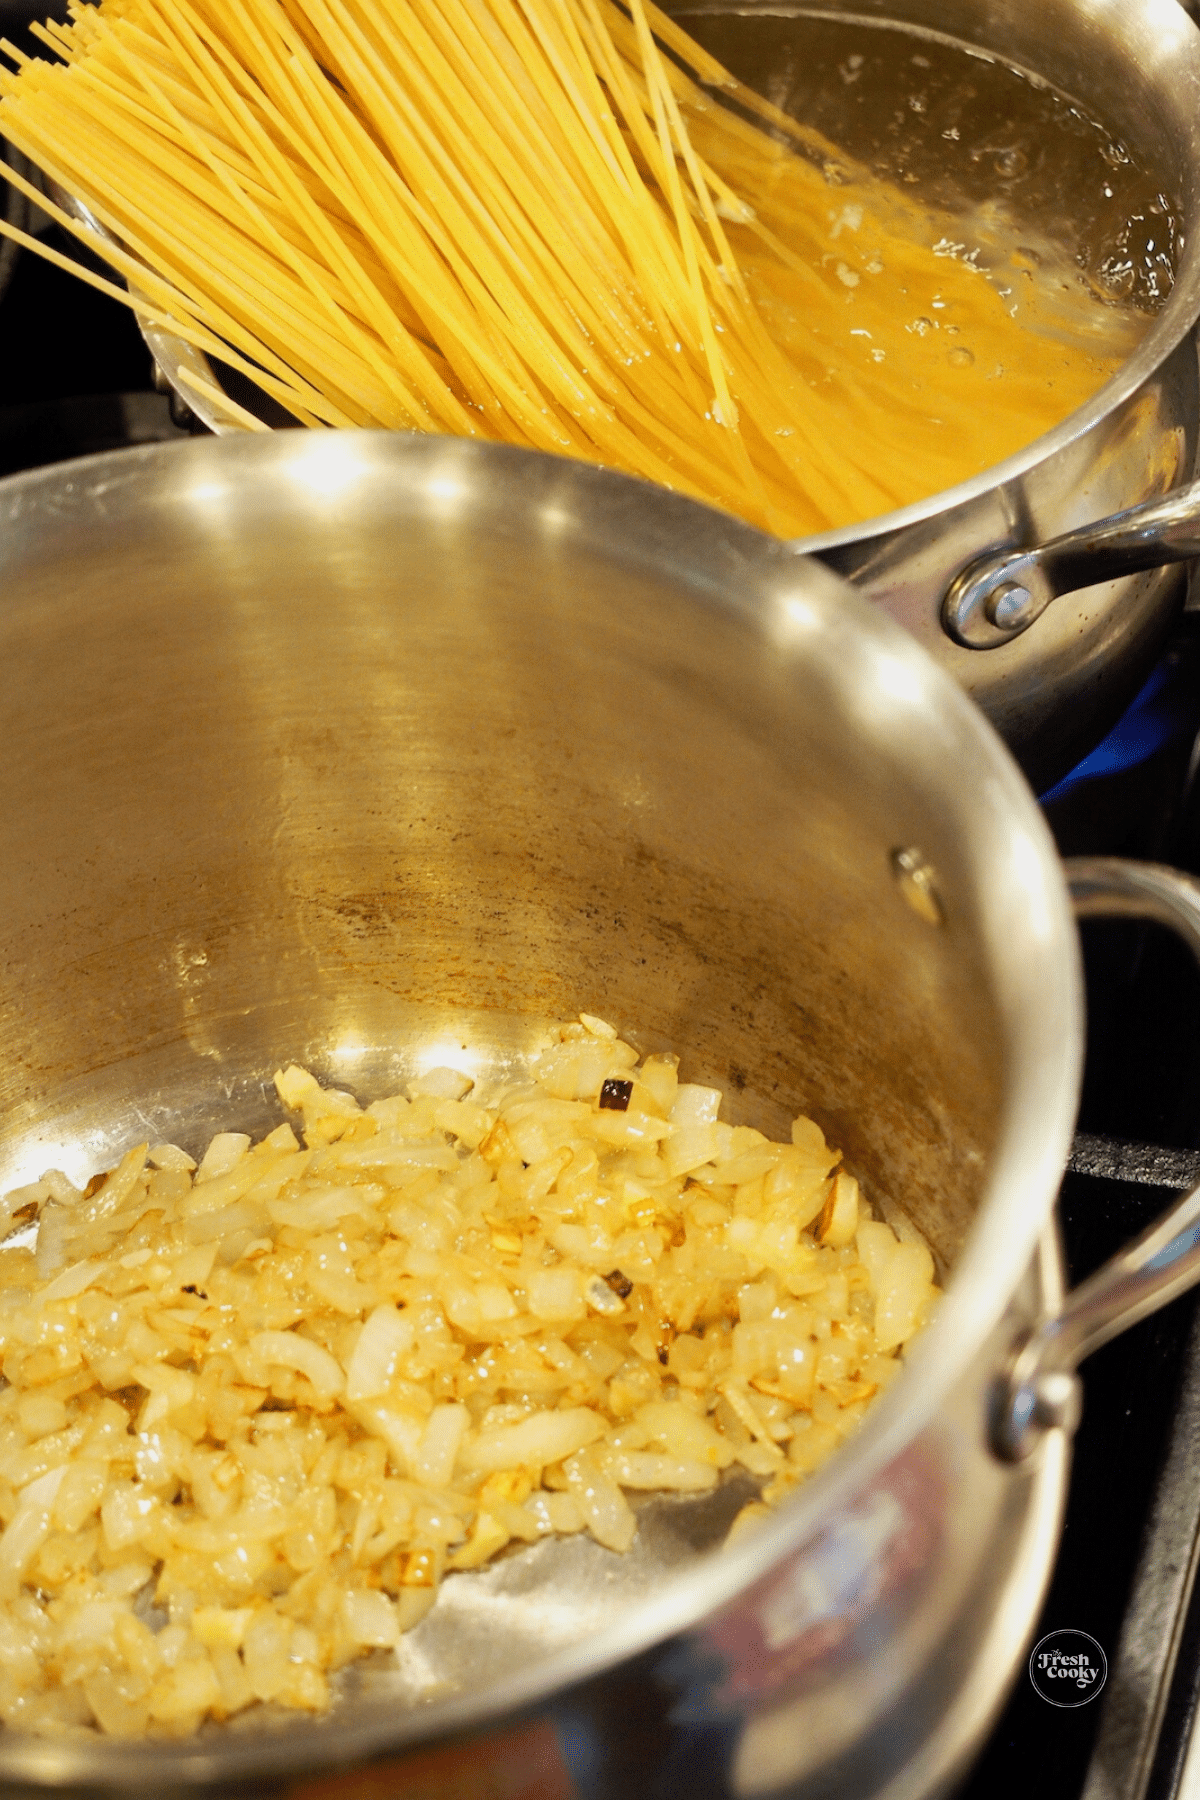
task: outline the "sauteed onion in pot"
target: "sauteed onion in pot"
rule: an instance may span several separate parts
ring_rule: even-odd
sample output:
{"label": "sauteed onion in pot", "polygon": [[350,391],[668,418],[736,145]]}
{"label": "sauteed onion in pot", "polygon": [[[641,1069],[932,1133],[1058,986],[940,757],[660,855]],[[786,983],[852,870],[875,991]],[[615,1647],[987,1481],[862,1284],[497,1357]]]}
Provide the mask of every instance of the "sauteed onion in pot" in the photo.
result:
{"label": "sauteed onion in pot", "polygon": [[[899,1357],[936,1297],[930,1252],[910,1231],[873,1219],[815,1123],[797,1118],[788,1145],[719,1120],[720,1092],[679,1080],[674,1056],[639,1056],[603,1021],[587,1016],[552,1033],[526,1084],[478,1101],[468,1077],[441,1067],[367,1107],[293,1066],[275,1076],[281,1100],[298,1117],[255,1144],[236,1130],[217,1133],[197,1166],[178,1146],[141,1144],[81,1192],[56,1171],[3,1202],[15,1237],[0,1260],[0,1717],[25,1729],[182,1734],[264,1702],[317,1712],[329,1705],[334,1672],[367,1651],[389,1652],[433,1605],[441,1579],[551,1534],[588,1532],[610,1552],[628,1548],[638,1528],[630,1494],[704,1492],[738,1465],[763,1486],[734,1529],[819,1466],[901,1368]],[[36,1247],[19,1228],[37,1212]]]}

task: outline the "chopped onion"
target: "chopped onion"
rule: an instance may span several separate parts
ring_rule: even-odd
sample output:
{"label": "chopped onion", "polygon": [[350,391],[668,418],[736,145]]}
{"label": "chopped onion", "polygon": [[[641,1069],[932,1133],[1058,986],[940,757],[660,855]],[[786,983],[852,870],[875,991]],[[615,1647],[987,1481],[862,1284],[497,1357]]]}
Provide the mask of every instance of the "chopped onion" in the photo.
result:
{"label": "chopped onion", "polygon": [[363,1326],[346,1369],[346,1395],[350,1401],[372,1398],[386,1391],[399,1358],[413,1346],[414,1330],[412,1322],[393,1305],[386,1303],[375,1307]]}
{"label": "chopped onion", "polygon": [[88,1288],[106,1266],[102,1260],[80,1262],[60,1273],[42,1290],[41,1297],[43,1303],[73,1297]]}
{"label": "chopped onion", "polygon": [[247,1134],[236,1132],[223,1132],[215,1135],[210,1142],[201,1161],[195,1177],[197,1184],[209,1181],[232,1170],[249,1149],[251,1140]]}
{"label": "chopped onion", "polygon": [[[934,1305],[933,1260],[914,1234],[869,1217],[857,1186],[813,1122],[798,1118],[785,1145],[720,1119],[718,1090],[680,1081],[674,1055],[639,1056],[606,1022],[589,1015],[555,1032],[523,1087],[465,1100],[470,1078],[441,1066],[366,1107],[293,1064],[275,1078],[305,1140],[283,1123],[256,1145],[241,1131],[217,1131],[199,1165],[177,1145],[136,1146],[84,1193],[53,1173],[4,1199],[0,1214],[38,1209],[36,1252],[10,1237],[0,1274],[0,1514],[0,1719],[32,1729],[179,1735],[262,1702],[317,1713],[330,1704],[330,1677],[353,1656],[391,1649],[433,1606],[445,1571],[477,1569],[507,1546],[585,1530],[611,1553],[628,1549],[638,1530],[627,1492],[705,1493],[736,1465],[764,1483],[763,1504],[781,1498],[831,1454],[902,1367],[897,1357]],[[148,1607],[170,1620],[151,1631]]]}
{"label": "chopped onion", "polygon": [[315,1342],[291,1332],[265,1331],[250,1337],[248,1348],[253,1356],[268,1365],[274,1364],[293,1369],[306,1376],[322,1398],[331,1398],[342,1391],[345,1384],[343,1372],[331,1354]]}

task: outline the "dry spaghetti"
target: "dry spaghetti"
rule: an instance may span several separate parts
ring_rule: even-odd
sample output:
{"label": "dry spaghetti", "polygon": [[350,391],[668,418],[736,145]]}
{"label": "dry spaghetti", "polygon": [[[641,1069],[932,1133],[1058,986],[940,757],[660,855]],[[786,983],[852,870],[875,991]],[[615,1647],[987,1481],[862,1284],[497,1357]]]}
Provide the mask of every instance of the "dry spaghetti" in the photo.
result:
{"label": "dry spaghetti", "polygon": [[[110,0],[72,7],[73,23],[40,28],[56,63],[8,52],[20,69],[0,82],[0,132],[86,206],[107,236],[51,211],[125,276],[143,315],[250,376],[306,426],[385,426],[495,438],[612,465],[709,500],[784,535],[850,522],[945,487],[1034,438],[1097,387],[1129,350],[1136,322],[1082,317],[1039,338],[1036,300],[1016,327],[999,295],[969,263],[934,251],[939,229],[897,193],[863,176],[832,190],[821,168],[829,148],[744,87],[646,0],[381,0]],[[918,329],[929,308],[960,348],[957,363]]]}

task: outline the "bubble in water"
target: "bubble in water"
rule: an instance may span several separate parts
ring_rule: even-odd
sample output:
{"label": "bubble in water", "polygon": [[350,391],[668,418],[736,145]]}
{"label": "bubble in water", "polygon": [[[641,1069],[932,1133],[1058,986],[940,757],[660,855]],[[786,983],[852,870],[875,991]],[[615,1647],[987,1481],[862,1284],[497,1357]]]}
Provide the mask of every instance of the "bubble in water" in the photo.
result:
{"label": "bubble in water", "polygon": [[994,167],[997,175],[1003,179],[1012,179],[1023,175],[1028,168],[1028,158],[1025,152],[1018,147],[1014,146],[996,152],[994,158]]}
{"label": "bubble in water", "polygon": [[1105,286],[1113,293],[1119,295],[1128,295],[1134,290],[1135,272],[1131,262],[1114,258],[1104,260],[1101,265],[1100,274]]}
{"label": "bubble in water", "polygon": [[910,333],[924,338],[934,328],[933,323],[928,317],[919,317],[904,328]]}
{"label": "bubble in water", "polygon": [[975,360],[972,351],[964,346],[955,346],[947,353],[947,360],[950,365],[957,368],[964,368],[972,366]]}

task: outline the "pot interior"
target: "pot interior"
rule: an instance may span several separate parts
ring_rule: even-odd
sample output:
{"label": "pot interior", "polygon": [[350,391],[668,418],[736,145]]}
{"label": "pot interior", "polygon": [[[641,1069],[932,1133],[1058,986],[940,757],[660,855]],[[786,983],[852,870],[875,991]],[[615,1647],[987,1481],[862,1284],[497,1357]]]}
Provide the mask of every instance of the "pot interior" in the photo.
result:
{"label": "pot interior", "polygon": [[[10,1187],[53,1165],[82,1178],[146,1137],[200,1150],[214,1128],[257,1130],[279,1120],[271,1073],[291,1059],[368,1099],[445,1060],[493,1076],[521,1066],[551,1021],[597,1012],[642,1050],[676,1049],[686,1077],[726,1091],[725,1116],[783,1136],[797,1110],[817,1118],[881,1209],[902,1208],[952,1270],[982,1206],[992,1222],[962,1266],[975,1323],[942,1353],[949,1376],[994,1319],[1027,1261],[1053,1190],[1021,1175],[1062,1153],[1076,1078],[1077,979],[1060,880],[1032,801],[987,725],[906,636],[823,570],[730,520],[625,478],[492,446],[388,435],[336,433],[202,441],[95,459],[4,483],[2,654],[9,688],[0,879],[0,1181]],[[422,1625],[430,1685],[484,1688],[513,1658],[547,1656],[713,1543],[740,1500],[721,1498],[663,1508],[627,1564],[594,1546],[546,1544],[446,1587],[462,1591]],[[940,923],[908,903],[893,858],[911,850],[932,868]],[[429,1698],[413,1657],[389,1681],[393,1699]],[[309,1741],[322,1727],[290,1725],[289,1744]]]}
{"label": "pot interior", "polygon": [[[1057,246],[1065,264],[1077,262],[1102,293],[1129,299],[1148,315],[1169,313],[1166,335],[1175,343],[1200,306],[1200,251],[1193,241],[1200,196],[1200,138],[1195,123],[1200,81],[1200,37],[1177,0],[1100,1],[1052,0],[1037,9],[1011,0],[830,0],[816,6],[785,0],[674,0],[667,10],[741,80],[828,141],[836,155],[826,168],[833,208],[844,175],[836,154],[907,191],[914,200],[963,217],[962,236],[988,235],[993,218],[1006,218],[1017,241]],[[1154,361],[1162,360],[1167,338],[1158,331]]]}

